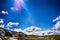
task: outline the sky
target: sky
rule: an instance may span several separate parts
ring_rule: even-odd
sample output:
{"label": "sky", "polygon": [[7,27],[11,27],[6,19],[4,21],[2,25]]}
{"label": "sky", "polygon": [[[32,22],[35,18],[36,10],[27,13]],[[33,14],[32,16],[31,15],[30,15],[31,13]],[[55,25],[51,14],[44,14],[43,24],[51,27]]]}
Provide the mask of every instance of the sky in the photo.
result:
{"label": "sky", "polygon": [[[5,27],[4,28],[10,29],[21,28],[22,30],[26,28],[31,26],[35,26],[39,28],[42,28],[44,30],[51,29],[52,28],[55,23],[56,25],[56,22],[53,22],[53,18],[54,19],[60,15],[60,0],[0,0],[0,19],[4,21],[5,22],[1,23],[0,24],[4,24]],[[12,25],[12,26],[11,27],[11,25]]]}

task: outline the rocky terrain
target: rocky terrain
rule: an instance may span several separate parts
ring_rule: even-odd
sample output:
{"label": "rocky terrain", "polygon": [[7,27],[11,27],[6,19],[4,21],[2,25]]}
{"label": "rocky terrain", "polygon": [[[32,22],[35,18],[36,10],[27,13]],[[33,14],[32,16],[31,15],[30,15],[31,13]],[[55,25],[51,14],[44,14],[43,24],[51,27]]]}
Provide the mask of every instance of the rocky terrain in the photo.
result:
{"label": "rocky terrain", "polygon": [[25,34],[21,32],[17,32],[4,29],[0,27],[0,40],[21,40],[19,39],[24,40],[25,38]]}
{"label": "rocky terrain", "polygon": [[4,29],[0,27],[0,40],[60,40],[60,35],[47,35],[43,36],[33,35],[27,35],[21,32],[12,31],[5,29]]}

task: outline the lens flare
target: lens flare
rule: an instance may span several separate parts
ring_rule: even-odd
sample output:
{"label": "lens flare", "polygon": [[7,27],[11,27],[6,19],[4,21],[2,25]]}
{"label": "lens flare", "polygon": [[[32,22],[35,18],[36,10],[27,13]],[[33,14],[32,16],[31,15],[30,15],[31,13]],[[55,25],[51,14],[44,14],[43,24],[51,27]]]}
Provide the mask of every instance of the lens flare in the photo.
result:
{"label": "lens flare", "polygon": [[9,9],[17,11],[21,10],[23,4],[23,0],[14,0],[14,6]]}
{"label": "lens flare", "polygon": [[15,0],[14,7],[16,11],[19,11],[21,9],[21,5],[22,5],[20,0]]}

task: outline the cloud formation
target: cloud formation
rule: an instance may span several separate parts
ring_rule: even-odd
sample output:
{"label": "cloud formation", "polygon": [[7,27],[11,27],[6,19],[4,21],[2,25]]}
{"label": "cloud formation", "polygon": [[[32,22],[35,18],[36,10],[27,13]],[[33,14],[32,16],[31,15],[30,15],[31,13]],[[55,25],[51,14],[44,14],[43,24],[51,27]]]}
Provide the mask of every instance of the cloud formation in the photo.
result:
{"label": "cloud formation", "polygon": [[9,27],[14,26],[12,25],[17,26],[20,24],[17,22],[10,22],[6,25]]}
{"label": "cloud formation", "polygon": [[38,31],[42,30],[42,29],[35,26],[30,26],[32,27],[29,27],[23,30],[30,32],[31,31]]}
{"label": "cloud formation", "polygon": [[57,21],[55,25],[54,26],[55,29],[59,29],[60,27],[60,21]]}
{"label": "cloud formation", "polygon": [[4,20],[2,19],[0,19],[0,23],[4,23]]}
{"label": "cloud formation", "polygon": [[4,28],[5,24],[4,26],[4,19],[1,18],[0,21],[0,27]]}
{"label": "cloud formation", "polygon": [[52,26],[55,26],[52,28],[57,30],[60,29],[60,16],[59,16],[53,21],[56,21],[56,24]]}
{"label": "cloud formation", "polygon": [[56,21],[56,24],[54,24],[52,29],[56,31],[57,31],[58,34],[60,34],[60,16],[58,17],[53,21]]}
{"label": "cloud formation", "polygon": [[2,9],[1,14],[8,14],[8,11],[3,11]]}
{"label": "cloud formation", "polygon": [[20,28],[17,28],[13,29],[13,31],[22,32],[22,29]]}
{"label": "cloud formation", "polygon": [[[32,26],[28,27],[23,30],[20,28],[11,29],[14,31],[21,32],[22,32],[28,35],[41,35],[39,36],[48,35],[60,35],[60,18],[59,20],[60,17],[56,17],[58,18],[54,21],[56,21],[56,25],[55,23],[52,28],[47,30],[41,30],[43,29],[35,26]],[[8,22],[7,26],[9,26],[5,29],[9,29],[9,27],[16,26],[20,25],[19,24],[18,22]],[[0,26],[0,27],[4,28],[5,24],[4,26],[4,20],[2,19],[0,19],[0,23],[2,23]],[[58,19],[58,20],[57,21],[57,19]]]}
{"label": "cloud formation", "polygon": [[1,24],[0,27],[4,28],[6,26],[3,24]]}
{"label": "cloud formation", "polygon": [[33,34],[35,33],[33,32],[37,32],[42,30],[42,29],[35,26],[31,26],[29,27],[24,29],[23,32],[24,33],[28,35]]}
{"label": "cloud formation", "polygon": [[[25,33],[29,35],[33,34],[34,35],[41,35],[39,36],[46,35],[60,35],[60,16],[53,20],[54,23],[56,20],[56,25],[55,23],[51,29],[41,31],[41,28],[40,28],[33,26],[29,27],[24,30],[24,34]],[[36,31],[37,30],[39,31]]]}
{"label": "cloud formation", "polygon": [[55,19],[53,19],[53,22],[60,20],[60,16],[59,16]]}
{"label": "cloud formation", "polygon": [[31,26],[29,27],[28,27],[23,30],[20,28],[16,28],[12,31],[22,32],[28,35],[38,35],[42,36],[47,35],[60,35],[60,32],[53,29],[54,30],[47,29],[49,30],[42,30],[42,28],[39,28],[35,26]]}

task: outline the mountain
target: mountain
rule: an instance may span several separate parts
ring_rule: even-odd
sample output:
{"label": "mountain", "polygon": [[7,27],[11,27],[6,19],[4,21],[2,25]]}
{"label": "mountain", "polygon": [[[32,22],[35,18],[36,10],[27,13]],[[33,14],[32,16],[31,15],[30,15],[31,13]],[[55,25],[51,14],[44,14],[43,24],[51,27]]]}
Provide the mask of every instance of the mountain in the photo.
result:
{"label": "mountain", "polygon": [[17,39],[15,40],[22,39],[20,40],[24,39],[25,35],[24,33],[20,32],[12,31],[5,29],[4,29],[0,27],[0,39],[4,40],[7,39],[5,40],[9,39],[13,40]]}
{"label": "mountain", "polygon": [[[45,36],[33,35],[34,34],[26,35],[26,34],[24,34],[23,32],[16,32],[16,31],[11,31],[0,27],[0,40],[60,40],[60,35],[45,35]],[[34,31],[39,34],[40,32],[39,33],[38,32],[36,32],[36,30],[37,28],[36,27],[31,27],[31,29],[33,33]],[[49,32],[49,34],[53,32]],[[40,31],[39,29],[38,31]],[[28,32],[29,34],[30,32]],[[30,31],[30,30],[29,30]],[[43,33],[43,32],[42,33]]]}

